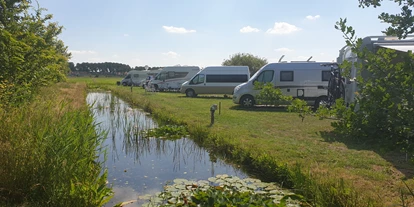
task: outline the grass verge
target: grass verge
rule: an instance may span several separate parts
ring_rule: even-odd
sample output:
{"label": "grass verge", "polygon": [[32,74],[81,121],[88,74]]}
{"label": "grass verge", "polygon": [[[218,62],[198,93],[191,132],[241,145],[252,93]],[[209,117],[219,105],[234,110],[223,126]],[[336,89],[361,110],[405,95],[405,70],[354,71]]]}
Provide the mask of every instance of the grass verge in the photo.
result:
{"label": "grass verge", "polygon": [[0,205],[11,206],[102,206],[110,197],[111,191],[106,185],[106,172],[102,172],[101,163],[97,162],[97,157],[103,136],[96,134],[92,116],[86,106],[85,98],[86,84],[75,84],[61,83],[49,88],[45,88],[34,102],[18,108],[13,108],[7,111],[0,109],[0,176]]}
{"label": "grass verge", "polygon": [[[129,87],[115,86],[114,82],[106,79],[70,79],[74,82],[88,82],[89,87],[94,88],[100,87],[112,91],[117,95],[133,105],[138,106],[152,113],[157,119],[167,123],[181,124],[186,125],[194,139],[208,149],[219,153],[234,162],[239,163],[265,181],[276,181],[300,194],[305,195],[314,206],[401,206],[404,202],[405,206],[413,205],[413,198],[403,181],[413,190],[414,184],[412,177],[413,165],[406,162],[403,166],[406,170],[402,170],[399,156],[391,158],[385,154],[378,153],[369,146],[355,145],[336,141],[329,120],[319,120],[314,117],[307,118],[303,121],[295,114],[287,113],[282,109],[259,108],[248,110],[236,107],[230,99],[218,97],[210,97],[188,98],[178,93],[147,93],[140,88],[133,88],[132,93]],[[210,128],[210,105],[221,103],[221,113],[216,112],[216,120],[214,125]]]}

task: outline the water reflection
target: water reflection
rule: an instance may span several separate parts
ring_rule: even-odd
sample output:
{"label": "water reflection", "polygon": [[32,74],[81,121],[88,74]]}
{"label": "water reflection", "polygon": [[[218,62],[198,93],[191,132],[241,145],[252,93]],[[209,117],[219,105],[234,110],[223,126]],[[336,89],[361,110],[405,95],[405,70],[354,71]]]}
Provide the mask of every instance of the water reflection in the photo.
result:
{"label": "water reflection", "polygon": [[[157,127],[157,123],[141,110],[133,109],[128,106],[125,102],[109,93],[89,93],[87,97],[87,103],[92,105],[95,120],[99,125],[98,131],[106,130],[107,134],[107,138],[104,144],[108,147],[107,155],[108,155],[105,165],[108,169],[108,181],[114,186],[115,196],[108,206],[112,206],[118,202],[137,199],[139,195],[152,194],[162,190],[163,185],[176,178],[183,178],[191,180],[207,179],[218,174],[224,174],[235,175],[242,178],[247,177],[241,170],[225,163],[222,160],[210,157],[209,153],[195,144],[191,139],[187,138],[172,141],[154,138],[147,139],[140,136],[140,131]],[[129,204],[128,206],[138,205],[135,201],[135,204]],[[101,155],[100,160],[104,159]]]}

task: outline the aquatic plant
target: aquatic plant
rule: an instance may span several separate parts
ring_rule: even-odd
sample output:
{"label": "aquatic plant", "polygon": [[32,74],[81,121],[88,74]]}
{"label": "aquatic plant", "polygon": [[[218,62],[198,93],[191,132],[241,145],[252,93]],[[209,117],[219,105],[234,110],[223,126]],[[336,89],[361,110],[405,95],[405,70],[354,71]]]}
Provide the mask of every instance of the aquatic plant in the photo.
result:
{"label": "aquatic plant", "polygon": [[148,131],[143,131],[144,136],[147,137],[165,138],[168,139],[179,139],[183,137],[188,135],[188,132],[185,126],[179,125],[164,125],[157,128],[146,130]]}
{"label": "aquatic plant", "polygon": [[268,183],[260,181],[259,179],[249,178],[242,179],[236,176],[231,176],[224,174],[208,178],[208,180],[192,181],[184,179],[176,179],[170,184],[165,186],[163,191],[158,193],[154,196],[144,196],[139,198],[148,200],[149,201],[142,206],[236,206],[240,207],[247,206],[301,206],[303,203],[303,197],[284,190],[283,190],[274,183]]}

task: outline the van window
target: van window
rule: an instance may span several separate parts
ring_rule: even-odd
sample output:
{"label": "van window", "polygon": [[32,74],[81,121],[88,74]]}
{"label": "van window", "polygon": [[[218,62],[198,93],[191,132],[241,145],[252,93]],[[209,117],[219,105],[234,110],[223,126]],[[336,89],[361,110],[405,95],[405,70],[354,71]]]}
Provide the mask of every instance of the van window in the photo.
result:
{"label": "van window", "polygon": [[243,83],[248,81],[248,76],[247,74],[241,75],[243,74],[238,74],[220,75],[213,75],[207,74],[206,77],[206,82],[211,83]]}
{"label": "van window", "polygon": [[273,80],[274,72],[273,70],[267,70],[265,71],[264,71],[258,76],[256,80],[263,83],[271,82]]}
{"label": "van window", "polygon": [[322,71],[322,81],[329,81],[329,80],[331,76],[331,72],[329,71]]}
{"label": "van window", "polygon": [[139,74],[134,74],[133,76],[134,78],[138,78],[139,76]]}
{"label": "van window", "polygon": [[185,78],[189,72],[175,72],[174,75],[175,76],[171,78]]}
{"label": "van window", "polygon": [[293,81],[294,79],[294,72],[292,71],[281,71],[280,74],[280,81]]}
{"label": "van window", "polygon": [[200,75],[196,75],[191,81],[190,84],[199,84],[204,83],[204,81],[205,75],[203,74],[198,74]]}
{"label": "van window", "polygon": [[175,72],[173,71],[168,71],[168,75],[167,79],[170,79],[175,77]]}

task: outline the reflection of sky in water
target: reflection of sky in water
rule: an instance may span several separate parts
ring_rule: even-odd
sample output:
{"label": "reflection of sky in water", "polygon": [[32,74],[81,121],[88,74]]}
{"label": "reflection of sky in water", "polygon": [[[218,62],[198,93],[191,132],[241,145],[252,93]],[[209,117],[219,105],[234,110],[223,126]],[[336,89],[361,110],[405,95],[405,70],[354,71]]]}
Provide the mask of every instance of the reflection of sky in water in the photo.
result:
{"label": "reflection of sky in water", "polygon": [[[173,141],[157,139],[144,139],[139,136],[134,135],[134,132],[144,129],[154,128],[158,125],[142,111],[130,108],[126,103],[114,96],[108,93],[89,93],[87,97],[87,103],[93,106],[96,123],[100,123],[99,128],[107,131],[107,139],[104,144],[107,148],[107,160],[105,165],[108,169],[108,182],[114,186],[115,196],[107,206],[112,206],[117,203],[137,199],[138,195],[149,194],[153,194],[162,190],[162,188],[167,182],[177,178],[183,178],[191,180],[205,180],[210,177],[220,174],[224,174],[235,175],[242,178],[247,177],[243,172],[226,164],[219,159],[215,162],[210,161],[209,153],[195,144],[191,139],[184,138]],[[135,203],[127,205],[129,207],[139,204]],[[101,155],[100,160],[104,159]]]}

